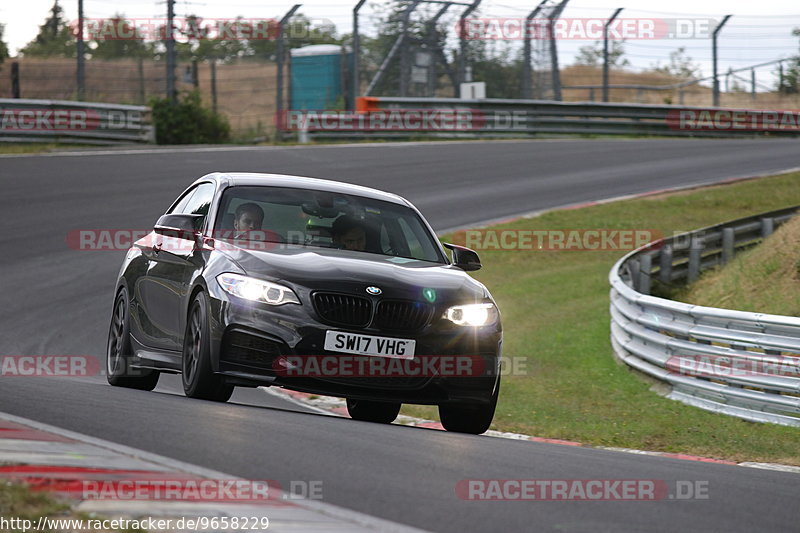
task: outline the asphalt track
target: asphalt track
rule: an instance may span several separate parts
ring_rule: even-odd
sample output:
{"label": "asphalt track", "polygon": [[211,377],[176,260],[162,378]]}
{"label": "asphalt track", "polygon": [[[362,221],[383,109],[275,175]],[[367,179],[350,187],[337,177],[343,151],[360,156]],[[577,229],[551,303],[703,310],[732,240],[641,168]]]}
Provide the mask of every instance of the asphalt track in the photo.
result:
{"label": "asphalt track", "polygon": [[[323,481],[325,502],[405,524],[440,532],[487,531],[796,531],[800,516],[797,501],[800,477],[795,474],[563,446],[460,435],[419,428],[363,423],[316,414],[257,390],[237,390],[231,402],[223,405],[183,398],[178,378],[166,375],[153,394],[108,387],[101,376],[81,379],[0,377],[0,410],[231,474],[254,479]],[[85,354],[103,357],[114,280],[124,253],[70,250],[64,239],[68,231],[78,229],[147,229],[191,179],[216,170],[276,172],[327,177],[397,192],[415,202],[437,230],[578,202],[755,174],[764,174],[800,166],[800,150],[796,140],[568,140],[558,141],[349,146],[171,151],[63,156],[0,157],[0,355]],[[533,479],[633,479],[698,481],[709,484],[708,500],[640,502],[470,502],[457,498],[454,488],[463,479]]]}

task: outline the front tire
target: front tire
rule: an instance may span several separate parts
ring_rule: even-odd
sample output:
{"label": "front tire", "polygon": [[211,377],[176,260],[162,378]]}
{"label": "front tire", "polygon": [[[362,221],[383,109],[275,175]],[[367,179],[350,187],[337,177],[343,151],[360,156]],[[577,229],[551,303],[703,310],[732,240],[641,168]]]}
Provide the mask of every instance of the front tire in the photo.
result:
{"label": "front tire", "polygon": [[346,400],[348,413],[350,417],[356,420],[387,424],[391,423],[396,419],[401,407],[401,403],[387,402],[380,402],[364,400],[348,399]]}
{"label": "front tire", "polygon": [[108,383],[114,386],[150,391],[156,387],[160,375],[158,371],[136,368],[132,366],[131,360],[133,356],[130,338],[129,296],[126,288],[122,287],[119,291],[115,300],[107,344],[106,373]]}
{"label": "front tire", "polygon": [[184,337],[182,359],[182,381],[185,394],[188,398],[202,399],[221,402],[226,402],[232,395],[235,386],[226,384],[223,377],[213,373],[210,358],[210,331],[208,317],[208,305],[204,292],[199,292],[192,302],[188,315],[186,329]]}
{"label": "front tire", "polygon": [[500,382],[498,381],[495,391],[489,403],[481,405],[451,405],[443,404],[439,406],[440,421],[443,427],[448,431],[472,434],[481,434],[488,430],[493,419],[499,394]]}

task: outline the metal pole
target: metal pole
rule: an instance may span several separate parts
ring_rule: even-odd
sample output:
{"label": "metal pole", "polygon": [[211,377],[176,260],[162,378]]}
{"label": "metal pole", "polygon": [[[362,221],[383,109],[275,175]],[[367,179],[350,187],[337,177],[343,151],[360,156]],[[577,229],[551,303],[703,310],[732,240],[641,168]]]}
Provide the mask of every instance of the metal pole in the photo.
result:
{"label": "metal pole", "polygon": [[[369,96],[376,87],[386,72],[390,63],[393,58],[403,45],[407,34],[407,28],[410,18],[412,12],[420,2],[422,0],[415,0],[409,4],[404,13],[403,18],[403,29],[401,33],[394,42],[392,47],[384,59],[370,83],[365,91],[365,96]],[[401,68],[400,78],[401,90],[402,88],[404,74]]]}
{"label": "metal pole", "polygon": [[144,75],[143,58],[139,55],[137,62],[137,68],[139,87],[139,103],[143,105],[146,100],[146,93]]}
{"label": "metal pole", "polygon": [[175,0],[167,0],[167,6],[168,10],[167,17],[167,24],[165,37],[166,53],[166,86],[167,98],[174,103],[176,99],[175,88],[175,68],[174,13],[174,8]]}
{"label": "metal pole", "polygon": [[779,70],[779,93],[784,91],[784,72],[782,62],[778,62]]}
{"label": "metal pole", "polygon": [[719,31],[732,15],[726,15],[720,23],[714,30],[712,36],[712,49],[713,71],[713,106],[718,108],[720,101],[718,71],[717,44],[717,39]]}
{"label": "metal pole", "polygon": [[193,88],[198,89],[199,87],[198,65],[198,61],[196,59],[193,59],[191,63],[191,73]]}
{"label": "metal pole", "polygon": [[560,75],[557,52],[555,34],[554,29],[555,23],[565,8],[569,0],[563,0],[553,14],[549,24],[549,36],[551,43],[550,49],[551,59],[551,66],[553,85],[553,94],[554,100],[559,101],[562,99],[561,92]]}
{"label": "metal pole", "polygon": [[756,100],[756,80],[755,69],[751,69],[751,97],[753,102],[757,101]]}
{"label": "metal pole", "polygon": [[467,62],[466,55],[467,51],[466,26],[466,20],[469,15],[476,10],[482,0],[475,0],[463,13],[459,20],[459,38],[460,44],[458,77],[459,85],[456,89],[457,95],[461,97],[460,84],[465,82],[466,76],[466,66]]}
{"label": "metal pole", "polygon": [[277,67],[277,82],[276,99],[277,135],[278,140],[280,140],[281,132],[281,127],[283,123],[283,90],[284,86],[283,75],[283,70],[285,50],[284,35],[284,28],[286,24],[298,9],[300,8],[301,4],[295,4],[284,16],[279,23],[276,57]]}
{"label": "metal pole", "polygon": [[216,60],[212,58],[210,63],[211,85],[212,109],[215,114],[217,111],[217,87],[216,64]]}
{"label": "metal pole", "polygon": [[367,0],[359,0],[353,10],[353,42],[352,46],[353,60],[353,70],[352,87],[350,93],[349,110],[355,110],[355,99],[360,93],[360,52],[359,17],[359,10]]}
{"label": "metal pole", "polygon": [[77,79],[77,100],[84,100],[85,94],[85,68],[84,45],[84,39],[83,35],[84,29],[84,9],[83,0],[78,0],[78,17],[77,54],[77,69],[76,73]]}
{"label": "metal pole", "polygon": [[19,69],[19,63],[15,61],[11,63],[11,80],[12,98],[18,99],[21,98],[20,78]]}
{"label": "metal pole", "polygon": [[531,35],[531,22],[541,10],[548,0],[542,0],[538,6],[532,11],[528,15],[525,20],[525,26],[523,30],[523,37],[524,41],[523,56],[522,93],[522,97],[526,99],[532,98],[532,75],[531,62],[532,58]]}
{"label": "metal pole", "polygon": [[609,46],[608,31],[609,27],[623,9],[618,7],[604,26],[603,37],[604,42],[603,55],[604,62],[603,63],[603,102],[609,102]]}
{"label": "metal pole", "polygon": [[439,59],[438,54],[434,54],[433,50],[439,48],[438,37],[439,34],[436,28],[438,21],[446,12],[452,4],[448,2],[444,5],[428,23],[428,46],[431,57],[431,61],[428,72],[427,97],[435,97],[438,79],[437,64]]}

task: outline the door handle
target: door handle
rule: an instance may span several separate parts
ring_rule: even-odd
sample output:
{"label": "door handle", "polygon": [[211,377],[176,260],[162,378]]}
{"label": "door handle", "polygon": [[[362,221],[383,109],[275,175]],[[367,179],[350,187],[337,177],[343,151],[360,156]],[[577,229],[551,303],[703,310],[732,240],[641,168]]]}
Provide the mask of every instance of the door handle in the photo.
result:
{"label": "door handle", "polygon": [[163,243],[161,242],[157,243],[153,246],[153,253],[157,255],[161,250],[162,248]]}

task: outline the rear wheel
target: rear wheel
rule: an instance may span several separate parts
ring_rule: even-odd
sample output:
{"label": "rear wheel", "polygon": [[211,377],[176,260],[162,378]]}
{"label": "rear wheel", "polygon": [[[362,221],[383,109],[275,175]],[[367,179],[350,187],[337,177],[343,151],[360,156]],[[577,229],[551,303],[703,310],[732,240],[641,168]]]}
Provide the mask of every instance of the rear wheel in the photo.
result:
{"label": "rear wheel", "polygon": [[130,388],[149,391],[155,388],[159,379],[159,372],[157,371],[132,367],[131,360],[133,356],[130,338],[129,298],[126,287],[122,287],[115,300],[107,344],[106,374],[108,383],[114,386]]}
{"label": "rear wheel", "polygon": [[481,434],[488,430],[493,419],[499,394],[500,381],[498,381],[495,391],[489,403],[481,405],[448,405],[444,404],[439,406],[440,421],[443,427],[448,431],[475,434]]}
{"label": "rear wheel", "polygon": [[208,305],[204,293],[200,292],[195,297],[190,307],[184,339],[182,358],[182,379],[184,391],[187,397],[222,402],[226,402],[232,395],[235,386],[226,384],[223,377],[213,373],[210,358],[210,329],[208,323]]}
{"label": "rear wheel", "polygon": [[392,402],[381,402],[362,400],[347,399],[347,410],[352,419],[358,420],[389,424],[395,420],[400,410],[401,404]]}

